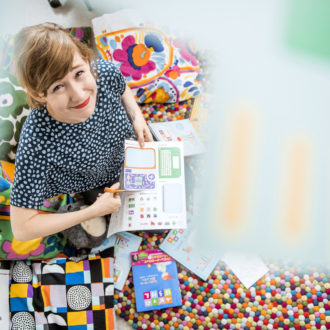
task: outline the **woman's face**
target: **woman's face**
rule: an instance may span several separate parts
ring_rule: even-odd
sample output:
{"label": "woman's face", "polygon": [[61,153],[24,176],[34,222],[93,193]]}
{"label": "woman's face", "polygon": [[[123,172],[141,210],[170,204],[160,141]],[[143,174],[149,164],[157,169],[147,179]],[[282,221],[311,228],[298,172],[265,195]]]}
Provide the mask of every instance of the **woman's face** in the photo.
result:
{"label": "woman's face", "polygon": [[56,120],[67,123],[78,123],[87,120],[94,112],[96,103],[97,91],[96,81],[90,69],[89,63],[85,62],[78,52],[74,55],[72,70],[65,76],[63,78],[56,81],[48,88],[46,96],[40,96],[41,100],[46,103],[46,107],[50,115]]}

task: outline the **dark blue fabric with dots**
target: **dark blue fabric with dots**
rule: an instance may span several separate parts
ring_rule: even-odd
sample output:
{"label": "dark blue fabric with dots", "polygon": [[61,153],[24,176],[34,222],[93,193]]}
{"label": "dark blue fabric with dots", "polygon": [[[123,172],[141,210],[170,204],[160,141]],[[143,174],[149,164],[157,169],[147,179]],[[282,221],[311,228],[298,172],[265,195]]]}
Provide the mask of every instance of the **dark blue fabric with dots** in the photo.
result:
{"label": "dark blue fabric with dots", "polygon": [[33,109],[29,115],[22,129],[15,164],[15,174],[13,188],[11,196],[11,204],[19,207],[39,209],[45,199],[61,194],[87,191],[114,180],[119,176],[124,159],[124,140],[134,136],[132,125],[121,102],[121,95],[125,90],[125,81],[120,71],[110,62],[103,60],[97,60],[97,99],[95,111],[86,121],[74,124],[63,123],[55,120],[49,115],[46,109]]}

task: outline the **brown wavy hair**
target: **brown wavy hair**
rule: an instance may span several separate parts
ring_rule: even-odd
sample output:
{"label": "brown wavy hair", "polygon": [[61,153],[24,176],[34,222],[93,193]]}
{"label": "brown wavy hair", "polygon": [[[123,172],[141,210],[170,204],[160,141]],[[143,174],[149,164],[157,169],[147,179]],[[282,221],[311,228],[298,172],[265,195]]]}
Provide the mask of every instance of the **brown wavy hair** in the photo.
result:
{"label": "brown wavy hair", "polygon": [[48,88],[56,81],[63,78],[72,68],[74,56],[77,51],[85,61],[89,63],[92,73],[96,76],[90,64],[96,57],[93,51],[80,41],[74,37],[59,25],[47,22],[47,23],[40,24],[24,28],[20,31],[15,39],[15,50],[14,50],[16,66],[16,72],[18,79],[22,85],[27,91],[27,101],[30,107],[40,108],[44,105],[35,98],[40,94],[46,97]]}

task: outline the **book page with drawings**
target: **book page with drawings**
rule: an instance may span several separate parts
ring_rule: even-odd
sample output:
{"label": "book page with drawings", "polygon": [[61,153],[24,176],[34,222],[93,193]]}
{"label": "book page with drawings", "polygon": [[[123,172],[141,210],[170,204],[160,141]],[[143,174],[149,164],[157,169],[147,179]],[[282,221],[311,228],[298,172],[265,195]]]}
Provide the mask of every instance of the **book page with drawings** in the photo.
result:
{"label": "book page with drawings", "polygon": [[183,146],[182,142],[149,142],[145,143],[145,147],[141,149],[136,141],[125,141],[125,162],[121,178],[121,185],[126,191],[121,194],[122,205],[119,212],[112,214],[108,232],[108,236],[116,232],[122,231],[139,230],[153,230],[175,228],[186,228],[186,211],[185,190],[184,169]]}

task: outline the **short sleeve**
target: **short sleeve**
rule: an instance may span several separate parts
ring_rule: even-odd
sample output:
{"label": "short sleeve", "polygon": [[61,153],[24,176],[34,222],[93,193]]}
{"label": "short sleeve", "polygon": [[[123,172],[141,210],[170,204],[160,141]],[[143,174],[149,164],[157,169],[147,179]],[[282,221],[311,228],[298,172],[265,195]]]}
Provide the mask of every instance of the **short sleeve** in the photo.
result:
{"label": "short sleeve", "polygon": [[103,60],[99,60],[97,64],[98,68],[98,76],[107,84],[108,84],[110,89],[114,91],[116,91],[121,95],[125,92],[126,86],[126,82],[124,77],[119,68],[113,63],[109,61]]}
{"label": "short sleeve", "polygon": [[46,197],[47,185],[47,170],[46,157],[42,157],[42,153],[40,152],[38,144],[28,136],[28,130],[23,132],[22,132],[15,163],[15,172],[10,204],[19,207],[36,209],[40,209]]}

